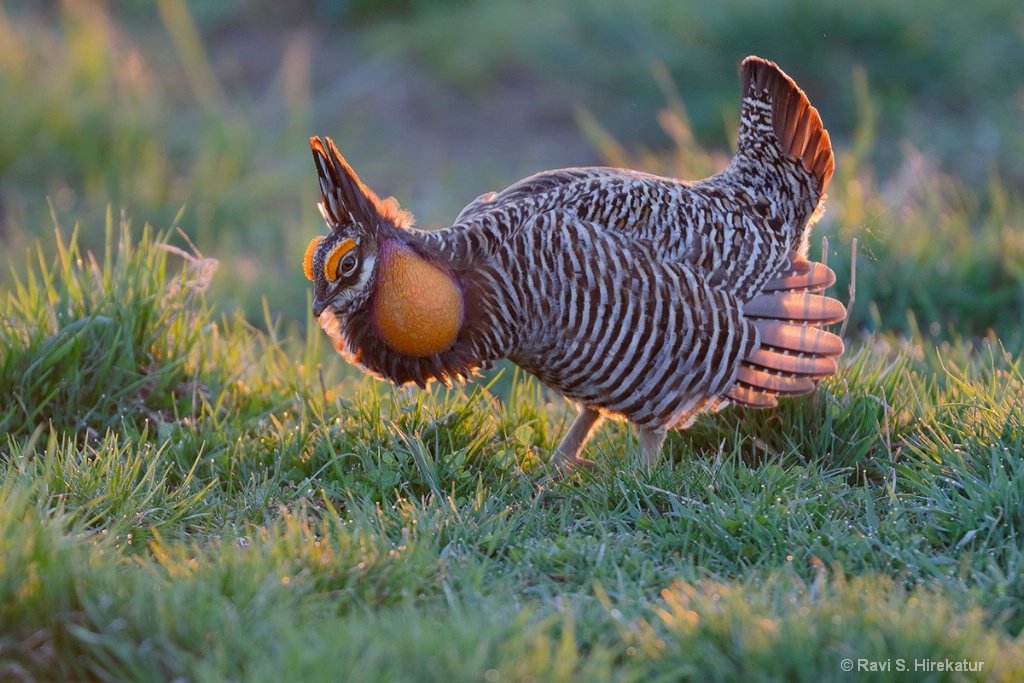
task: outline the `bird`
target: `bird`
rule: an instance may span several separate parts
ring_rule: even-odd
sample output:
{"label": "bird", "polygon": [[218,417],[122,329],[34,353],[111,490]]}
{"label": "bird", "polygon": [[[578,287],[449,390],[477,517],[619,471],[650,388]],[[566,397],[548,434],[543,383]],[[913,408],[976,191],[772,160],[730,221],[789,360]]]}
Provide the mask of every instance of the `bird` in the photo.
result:
{"label": "bird", "polygon": [[381,199],[361,181],[330,138],[310,138],[321,197],[318,207],[330,231],[311,240],[304,257],[304,274],[313,284],[312,312],[342,357],[373,375],[400,385],[460,382],[500,359],[509,359],[574,404],[579,411],[550,459],[560,469],[595,465],[582,454],[587,441],[605,418],[630,422],[638,433],[640,465],[650,469],[658,464],[668,430],[688,428],[698,416],[731,405],[771,409],[781,397],[806,394],[837,371],[844,341],[825,327],[846,318],[845,305],[823,292],[836,281],[833,270],[808,258],[809,236],[821,214],[834,163],[829,135],[801,88],[773,62],[752,56],[742,61],[740,119],[735,154],[722,171],[700,181],[685,181],[622,168],[578,167],[540,172],[468,203],[449,227],[421,231],[393,197]]}

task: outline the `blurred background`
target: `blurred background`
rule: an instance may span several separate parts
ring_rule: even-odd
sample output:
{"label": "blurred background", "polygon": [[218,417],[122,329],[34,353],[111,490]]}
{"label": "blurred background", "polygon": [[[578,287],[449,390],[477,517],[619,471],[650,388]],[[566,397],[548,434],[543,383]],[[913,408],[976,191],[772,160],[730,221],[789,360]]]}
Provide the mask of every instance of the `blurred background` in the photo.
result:
{"label": "blurred background", "polygon": [[79,223],[81,243],[100,250],[108,207],[140,226],[181,227],[204,254],[222,262],[209,296],[218,307],[263,321],[263,305],[286,323],[305,321],[308,288],[299,264],[308,239],[323,230],[307,138],[330,134],[368,186],[411,209],[421,227],[442,227],[473,197],[549,167],[610,163],[688,178],[702,177],[726,164],[739,118],[738,65],[750,53],[775,60],[802,86],[819,110],[837,148],[838,166],[820,233],[830,236],[829,263],[838,271],[844,300],[853,238],[861,244],[852,328],[941,337],[996,334],[1019,345],[1024,296],[1024,6],[1020,1],[802,0],[561,0],[303,0],[287,3],[266,0],[124,0],[0,1],[0,248],[17,271],[37,239],[48,249],[55,222],[66,234]]}

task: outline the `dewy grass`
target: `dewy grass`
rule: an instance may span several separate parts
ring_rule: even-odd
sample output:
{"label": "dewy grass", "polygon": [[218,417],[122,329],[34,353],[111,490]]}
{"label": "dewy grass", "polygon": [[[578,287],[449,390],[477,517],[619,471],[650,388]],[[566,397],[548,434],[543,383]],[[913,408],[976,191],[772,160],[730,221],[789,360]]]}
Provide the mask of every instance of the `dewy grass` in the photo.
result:
{"label": "dewy grass", "polygon": [[[864,160],[875,144],[873,83],[859,77],[854,150],[841,153],[823,227],[833,238],[829,261],[846,284],[850,238],[861,242],[858,301],[841,370],[815,393],[762,413],[729,408],[668,439],[664,467],[647,475],[630,467],[637,449],[628,429],[607,424],[593,441],[596,470],[548,480],[541,466],[568,425],[571,408],[536,382],[513,372],[467,390],[397,391],[342,366],[311,319],[265,317],[262,333],[241,317],[219,318],[202,294],[214,263],[161,247],[168,235],[114,221],[43,240],[23,264],[16,257],[0,302],[0,630],[0,680],[391,681],[622,681],[883,680],[1016,681],[1024,679],[1024,427],[1020,345],[1021,205],[1013,188],[994,174],[990,186],[967,191],[908,149],[904,173],[881,183]],[[35,27],[38,43],[21,37],[0,14],[1,78],[20,105],[0,134],[12,178],[50,178],[59,160],[86,189],[79,200],[92,208],[124,193],[147,206],[182,203],[171,177],[197,187],[197,227],[212,234],[245,224],[247,248],[272,243],[257,280],[230,277],[240,307],[284,282],[302,250],[296,232],[278,244],[266,229],[306,163],[279,162],[294,145],[260,127],[261,149],[249,144],[257,124],[208,99],[200,136],[173,96],[156,92],[157,60],[116,59],[139,51],[105,14],[66,2],[63,30]],[[662,119],[678,148],[669,159],[603,143],[622,162],[696,178],[719,161],[694,141],[680,103],[671,95]],[[74,145],[21,153],[40,127],[74,139]],[[34,201],[8,182],[4,201],[16,211]],[[707,21],[748,31],[728,13],[716,12]],[[245,250],[232,242],[218,253],[241,264]],[[105,229],[106,240],[92,256],[82,244]],[[467,7],[468,17],[512,10]],[[974,670],[945,672],[946,663],[967,662]],[[610,12],[599,23],[615,29],[621,20]],[[165,113],[154,122],[141,116],[151,107]]]}
{"label": "dewy grass", "polygon": [[51,431],[45,445],[32,438],[23,446],[13,443],[7,475],[11,480],[32,485],[37,505],[41,510],[60,511],[69,526],[114,537],[129,546],[144,548],[148,540],[163,529],[174,536],[183,528],[202,527],[209,518],[213,497],[208,494],[217,481],[199,473],[199,459],[186,472],[170,465],[162,452],[169,444],[156,448],[141,435],[141,441],[124,437],[112,431],[94,444],[76,444],[74,438]]}
{"label": "dewy grass", "polygon": [[102,260],[58,237],[55,259],[44,245],[4,302],[3,321],[6,440],[0,447],[0,678],[256,680],[294,676],[331,681],[360,669],[370,680],[650,680],[747,680],[755,670],[763,680],[860,680],[842,662],[985,661],[984,668],[954,680],[1018,680],[1024,665],[1024,554],[1021,549],[1022,363],[993,340],[930,347],[879,336],[854,345],[840,369],[816,394],[768,412],[726,410],[669,439],[665,466],[647,475],[629,466],[637,451],[628,430],[609,424],[594,440],[598,469],[552,481],[541,467],[565,426],[567,407],[531,380],[515,374],[496,400],[486,384],[468,390],[407,391],[335,371],[339,363],[314,341],[296,342],[269,321],[267,334],[236,321],[214,322],[196,286],[206,262],[194,255],[175,270],[152,231],[110,226]]}
{"label": "dewy grass", "polygon": [[38,264],[27,263],[23,275],[14,274],[14,289],[2,300],[4,324],[0,331],[0,344],[5,349],[0,362],[0,393],[10,398],[0,410],[0,429],[12,436],[22,436],[43,425],[94,438],[125,423],[141,430],[149,422],[199,416],[204,411],[202,365],[211,316],[209,308],[199,299],[217,262],[190,256],[177,275],[168,272],[168,254],[148,227],[142,230],[138,244],[133,244],[126,223],[115,232],[113,217],[107,216],[107,250],[102,261],[78,249],[76,233],[67,242],[57,233],[57,258],[48,263],[41,246],[38,250]]}
{"label": "dewy grass", "polygon": [[[966,7],[872,0],[854,13],[843,7],[790,0],[777,5],[741,0],[689,3],[653,1],[619,12],[611,2],[569,1],[524,14],[514,2],[374,3],[374,19],[353,27],[338,18],[360,13],[354,2],[327,11],[322,5],[290,12],[345,34],[345,41],[318,41],[303,32],[258,35],[277,10],[239,5],[214,8],[168,0],[154,7],[112,12],[90,2],[64,2],[42,19],[21,2],[0,9],[0,107],[8,114],[0,131],[0,189],[4,243],[19,245],[45,232],[47,195],[61,216],[100,217],[110,201],[163,226],[186,204],[188,232],[224,262],[216,287],[221,305],[258,321],[263,297],[293,322],[300,322],[305,280],[293,277],[308,239],[319,226],[306,142],[312,125],[329,127],[354,153],[380,157],[377,173],[429,224],[451,219],[463,202],[514,177],[486,186],[469,159],[429,151],[460,148],[461,140],[435,139],[410,157],[405,134],[421,123],[393,109],[366,128],[380,83],[425,82],[439,105],[471,110],[494,95],[510,102],[544,102],[539,111],[526,106],[518,135],[533,138],[531,124],[564,129],[574,103],[590,109],[628,142],[592,135],[599,152],[613,162],[694,179],[723,164],[737,114],[735,70],[738,57],[754,51],[800,71],[831,130],[839,157],[821,234],[830,234],[842,290],[848,280],[848,246],[854,236],[861,242],[861,294],[850,326],[911,332],[909,309],[926,335],[984,335],[990,326],[1010,345],[1024,309],[1021,181],[1024,143],[1013,67],[1023,56],[1015,0],[989,0]],[[537,152],[481,152],[494,168],[524,163]],[[243,70],[232,48],[252,38],[267,47]],[[366,70],[332,69],[327,65],[373,53]],[[665,112],[653,116],[668,82],[685,94],[671,94]],[[95,249],[101,235],[85,232],[81,240]],[[414,177],[443,177],[443,190]],[[429,125],[432,131],[449,136],[455,127]],[[452,83],[462,83],[472,94],[452,92]],[[900,142],[914,138],[920,152]],[[651,62],[665,64],[653,77]]]}

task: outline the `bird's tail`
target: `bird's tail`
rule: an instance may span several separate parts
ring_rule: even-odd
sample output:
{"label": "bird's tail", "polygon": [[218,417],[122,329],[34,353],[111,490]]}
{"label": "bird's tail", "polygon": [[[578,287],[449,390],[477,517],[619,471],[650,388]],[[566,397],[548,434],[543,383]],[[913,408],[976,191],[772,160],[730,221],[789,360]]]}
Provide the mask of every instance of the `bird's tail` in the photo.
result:
{"label": "bird's tail", "polygon": [[768,201],[766,218],[769,224],[790,232],[790,249],[806,256],[811,227],[820,215],[824,194],[834,170],[834,160],[829,136],[822,124],[821,117],[800,88],[775,63],[756,57],[747,57],[741,67],[742,96],[741,113],[736,155],[721,177]]}
{"label": "bird's tail", "polygon": [[794,253],[790,257],[789,264],[772,280],[768,282],[760,294],[743,305],[744,316],[758,329],[760,345],[740,362],[736,382],[726,396],[737,404],[754,407],[775,407],[778,397],[803,394],[811,392],[820,380],[837,372],[836,358],[845,350],[842,339],[822,327],[845,319],[846,310],[841,302],[821,293],[835,282],[835,273],[823,264],[810,261]]}
{"label": "bird's tail", "polygon": [[822,123],[820,115],[797,84],[773,62],[751,56],[744,60],[741,67],[742,96],[741,121],[737,145],[737,156],[767,157],[763,161],[779,156],[795,161],[814,183],[814,189],[819,196],[824,194],[834,170],[834,160],[829,136]]}

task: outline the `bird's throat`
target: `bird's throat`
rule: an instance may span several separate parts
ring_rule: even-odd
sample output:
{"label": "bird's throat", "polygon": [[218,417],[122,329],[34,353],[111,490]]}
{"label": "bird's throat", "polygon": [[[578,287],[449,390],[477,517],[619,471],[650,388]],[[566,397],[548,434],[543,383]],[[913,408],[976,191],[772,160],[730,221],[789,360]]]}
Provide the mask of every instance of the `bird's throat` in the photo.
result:
{"label": "bird's throat", "polygon": [[425,357],[444,352],[455,342],[463,323],[464,305],[462,292],[449,272],[430,263],[400,242],[389,240],[381,245],[377,287],[372,306],[372,323],[380,339],[394,351],[411,357]]}

